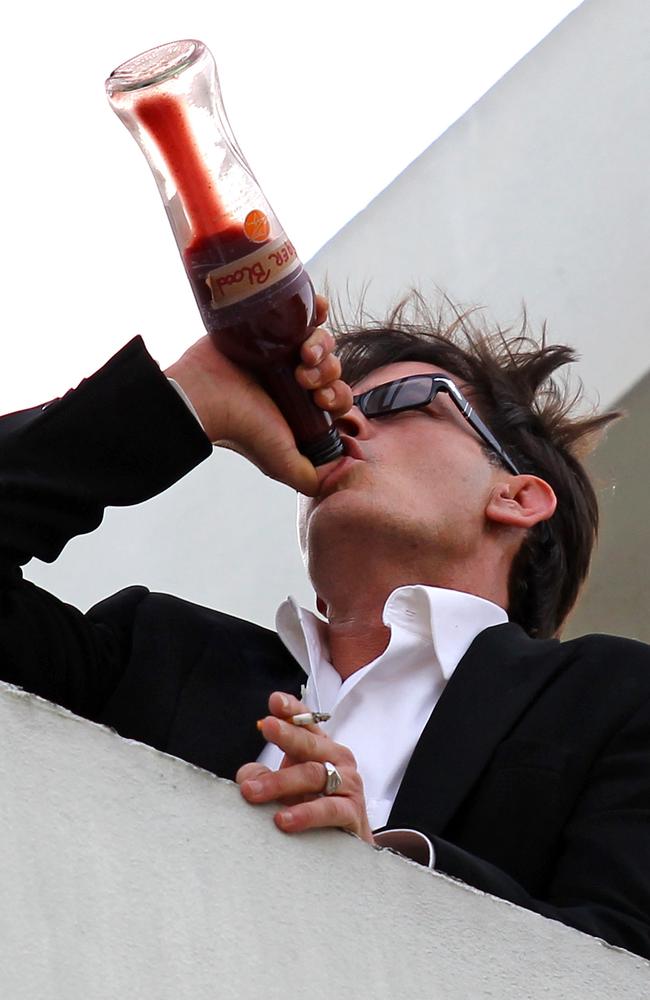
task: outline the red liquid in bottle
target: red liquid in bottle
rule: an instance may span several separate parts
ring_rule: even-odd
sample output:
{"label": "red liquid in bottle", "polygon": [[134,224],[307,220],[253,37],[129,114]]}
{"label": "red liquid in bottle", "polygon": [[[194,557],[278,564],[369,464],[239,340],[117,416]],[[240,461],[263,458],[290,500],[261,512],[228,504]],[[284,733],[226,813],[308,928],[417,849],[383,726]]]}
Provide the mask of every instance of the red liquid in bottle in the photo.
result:
{"label": "red liquid in bottle", "polygon": [[[314,320],[314,290],[308,275],[296,259],[292,270],[278,272],[272,280],[265,278],[266,266],[276,255],[270,252],[265,262],[265,249],[273,250],[278,241],[255,242],[247,237],[242,226],[228,214],[215,188],[214,181],[194,144],[185,120],[182,107],[171,94],[145,95],[138,102],[138,119],[156,141],[174,178],[193,236],[183,252],[184,264],[205,326],[218,349],[234,362],[254,372],[274,399],[294,433],[299,448],[316,466],[331,461],[343,455],[341,442],[329,416],[315,405],[310,393],[300,387],[294,378],[294,370],[299,361],[299,350]],[[232,296],[224,296],[224,304],[216,303],[208,278],[217,269],[252,255],[257,259],[255,276],[250,276],[245,297],[232,303]],[[289,241],[283,243],[296,256]]]}

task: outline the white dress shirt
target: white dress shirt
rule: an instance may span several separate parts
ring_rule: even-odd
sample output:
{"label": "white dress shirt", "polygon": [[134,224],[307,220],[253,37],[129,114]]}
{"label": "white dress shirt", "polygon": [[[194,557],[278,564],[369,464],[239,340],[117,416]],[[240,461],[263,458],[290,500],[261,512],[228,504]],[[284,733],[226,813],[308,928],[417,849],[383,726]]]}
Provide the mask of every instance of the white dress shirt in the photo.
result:
{"label": "white dress shirt", "polygon": [[[369,823],[373,832],[385,826],[416,743],[453,672],[474,639],[484,629],[509,621],[506,612],[495,604],[471,594],[420,585],[397,588],[386,601],[382,620],[390,630],[389,645],[381,655],[343,681],[329,660],[326,623],[290,598],[279,607],[275,624],[281,640],[307,674],[302,700],[310,710],[329,712],[332,718],[322,726],[332,739],[353,751],[364,786]],[[436,861],[430,840],[415,830],[390,830],[376,835],[375,841],[432,867]],[[284,755],[274,744],[267,744],[257,759],[277,771]],[[187,394],[174,379],[169,380],[204,430],[202,423]]]}
{"label": "white dress shirt", "polygon": [[[382,619],[391,632],[388,647],[381,655],[343,681],[329,660],[326,623],[290,598],[277,610],[276,629],[284,644],[308,676],[303,701],[310,710],[330,712],[332,718],[321,727],[335,741],[346,746],[353,752],[363,781],[370,828],[376,830],[386,824],[413,750],[446,684],[475,637],[485,629],[509,621],[505,611],[493,603],[470,594],[422,585],[399,587],[387,598]],[[283,754],[274,744],[267,744],[258,759],[272,769],[279,768]]]}
{"label": "white dress shirt", "polygon": [[[390,630],[390,639],[385,652],[343,681],[331,664],[327,644],[327,626],[322,619],[298,606],[291,596],[279,606],[275,625],[281,640],[309,678],[303,688],[303,703],[312,711],[329,712],[332,718],[322,726],[332,739],[353,751],[364,786],[369,823],[373,832],[385,826],[415,746],[448,681],[479,632],[509,620],[504,609],[475,595],[419,585],[395,589],[384,605],[383,622]],[[431,868],[435,865],[435,852],[429,838],[414,830],[385,830],[375,836],[375,843],[395,850]],[[282,750],[268,742],[257,759],[276,771],[282,762]],[[173,378],[168,380],[204,430],[203,425],[187,394]]]}

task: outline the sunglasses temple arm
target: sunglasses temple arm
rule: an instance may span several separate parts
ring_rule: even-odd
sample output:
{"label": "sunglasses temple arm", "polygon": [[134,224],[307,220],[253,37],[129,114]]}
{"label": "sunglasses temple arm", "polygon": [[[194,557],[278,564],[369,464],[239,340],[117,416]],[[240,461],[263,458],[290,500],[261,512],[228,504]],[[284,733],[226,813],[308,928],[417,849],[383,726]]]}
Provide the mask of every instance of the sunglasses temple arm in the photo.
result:
{"label": "sunglasses temple arm", "polygon": [[518,469],[498,442],[494,436],[470,405],[468,409],[465,413],[466,418],[492,450],[497,454],[502,461],[513,474],[519,475]]}

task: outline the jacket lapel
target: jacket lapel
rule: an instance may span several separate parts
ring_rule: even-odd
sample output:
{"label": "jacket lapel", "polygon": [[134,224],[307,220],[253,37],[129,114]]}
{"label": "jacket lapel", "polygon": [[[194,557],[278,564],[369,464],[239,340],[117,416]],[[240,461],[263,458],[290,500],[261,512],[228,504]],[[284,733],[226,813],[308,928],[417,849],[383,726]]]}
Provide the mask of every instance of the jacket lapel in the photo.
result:
{"label": "jacket lapel", "polygon": [[434,835],[442,832],[482,773],[496,748],[564,662],[557,640],[533,640],[517,625],[509,623],[490,628],[479,634],[457,667],[428,721],[409,763],[387,825],[393,828],[405,826],[420,828]]}

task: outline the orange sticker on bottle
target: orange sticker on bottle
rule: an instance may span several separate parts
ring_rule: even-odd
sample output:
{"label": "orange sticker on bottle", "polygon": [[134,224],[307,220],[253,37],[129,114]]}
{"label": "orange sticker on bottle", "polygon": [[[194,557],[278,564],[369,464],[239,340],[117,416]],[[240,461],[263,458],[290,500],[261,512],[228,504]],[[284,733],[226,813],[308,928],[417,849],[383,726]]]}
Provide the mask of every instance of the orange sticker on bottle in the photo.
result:
{"label": "orange sticker on bottle", "polygon": [[247,215],[244,221],[244,233],[252,242],[261,243],[269,239],[271,228],[269,220],[265,213],[260,210],[252,210]]}

